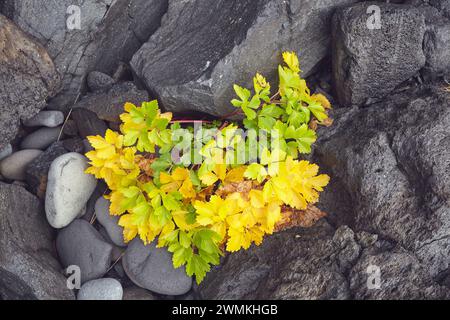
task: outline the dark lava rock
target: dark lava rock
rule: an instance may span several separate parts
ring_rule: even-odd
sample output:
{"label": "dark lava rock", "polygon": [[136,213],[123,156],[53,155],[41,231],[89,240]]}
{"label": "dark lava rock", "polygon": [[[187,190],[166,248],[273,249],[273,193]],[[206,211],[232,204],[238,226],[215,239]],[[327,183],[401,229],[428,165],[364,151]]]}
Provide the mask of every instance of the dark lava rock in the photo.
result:
{"label": "dark lava rock", "polygon": [[79,267],[81,271],[81,283],[91,280],[101,278],[107,271],[111,262],[112,245],[106,242],[94,227],[84,220],[76,219],[68,226],[60,231],[57,236],[56,245],[57,250],[60,260],[64,267],[75,265]]}
{"label": "dark lava rock", "polygon": [[34,196],[21,187],[0,183],[0,298],[5,300],[14,299],[74,299],[74,293],[67,288],[66,280],[62,273],[62,269],[57,260],[53,244],[54,232],[47,222],[39,200]]}
{"label": "dark lava rock", "polygon": [[[63,77],[63,91],[49,103],[52,108],[67,112],[72,106],[77,97],[85,90],[85,80],[90,71],[96,70],[108,74],[113,74],[120,62],[129,62],[132,56],[159,26],[161,18],[167,7],[167,0],[124,0],[84,1],[62,0],[55,1],[37,0],[3,0],[0,5],[3,13],[15,22],[20,28],[34,37],[45,47],[53,59],[58,70]],[[81,23],[79,27],[75,24],[78,12]]]}
{"label": "dark lava rock", "polygon": [[55,142],[46,150],[31,162],[28,166],[26,170],[26,180],[28,184],[30,191],[32,192],[40,198],[43,199],[45,198],[45,193],[47,185],[47,177],[50,166],[54,159],[68,152],[64,147],[62,142]]}
{"label": "dark lava rock", "polygon": [[264,73],[272,80],[276,78],[277,65],[281,62],[281,50],[293,50],[299,53],[302,69],[306,75],[329,53],[330,35],[330,18],[335,8],[356,2],[351,0],[293,0],[289,1],[267,0],[218,0],[213,2],[206,0],[182,1],[172,0],[160,27],[133,57],[131,65],[135,73],[160,100],[166,109],[174,111],[194,110],[216,115],[225,115],[234,110],[229,101],[234,97],[233,84],[250,85],[256,72]]}
{"label": "dark lava rock", "polygon": [[105,122],[98,118],[97,114],[89,110],[82,108],[77,108],[72,110],[71,117],[75,122],[77,126],[79,134],[82,138],[86,138],[88,136],[95,135],[99,135],[103,136],[108,128]]}
{"label": "dark lava rock", "polygon": [[120,122],[119,115],[124,112],[124,104],[127,102],[133,103],[140,106],[142,102],[148,101],[149,97],[147,92],[139,89],[131,82],[125,82],[114,85],[111,89],[104,92],[98,92],[89,94],[76,104],[73,111],[78,110],[75,108],[83,108],[95,112],[100,119],[113,122]]}
{"label": "dark lava rock", "polygon": [[12,22],[0,14],[0,130],[0,149],[6,146],[8,142],[12,140],[16,134],[21,120],[26,120],[37,114],[46,104],[46,99],[51,96],[57,93],[60,84],[60,80],[53,63],[45,48],[40,45],[21,30]]}
{"label": "dark lava rock", "polygon": [[[387,95],[403,82],[415,75],[425,64],[425,57],[422,47],[426,27],[424,15],[421,10],[412,6],[404,5],[364,2],[342,9],[338,9],[333,18],[333,74],[335,90],[339,102],[344,105],[361,105],[379,100]],[[368,27],[370,15],[366,11],[371,4],[375,4],[380,7],[381,23],[378,29],[372,29]]]}

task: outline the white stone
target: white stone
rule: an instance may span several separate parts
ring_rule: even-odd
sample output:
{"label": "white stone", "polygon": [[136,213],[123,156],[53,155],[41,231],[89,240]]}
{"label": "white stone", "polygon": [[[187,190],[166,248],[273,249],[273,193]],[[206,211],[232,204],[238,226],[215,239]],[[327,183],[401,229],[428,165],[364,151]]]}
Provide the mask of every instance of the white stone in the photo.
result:
{"label": "white stone", "polygon": [[5,158],[0,162],[0,172],[3,177],[7,179],[14,180],[25,180],[27,167],[35,158],[39,156],[42,152],[41,150],[28,149],[16,152]]}
{"label": "white stone", "polygon": [[69,224],[81,214],[96,186],[97,182],[93,176],[84,172],[88,166],[87,160],[83,155],[76,153],[67,153],[55,159],[52,163],[49,170],[45,202],[45,207],[48,223],[55,228],[63,228]]}
{"label": "white stone", "polygon": [[89,281],[82,285],[78,293],[77,300],[122,300],[123,294],[123,289],[121,284],[118,280],[111,278],[103,278],[101,279],[93,280]]}
{"label": "white stone", "polygon": [[64,122],[64,114],[60,111],[42,111],[30,119],[27,120],[23,122],[24,126],[30,127],[39,126],[52,127],[56,127],[60,125]]}

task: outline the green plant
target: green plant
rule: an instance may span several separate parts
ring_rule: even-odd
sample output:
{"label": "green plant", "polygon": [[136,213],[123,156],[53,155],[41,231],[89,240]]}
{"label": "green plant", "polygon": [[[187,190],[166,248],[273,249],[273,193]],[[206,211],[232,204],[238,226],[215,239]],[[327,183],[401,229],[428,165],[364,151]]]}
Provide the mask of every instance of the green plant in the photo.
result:
{"label": "green plant", "polygon": [[270,85],[262,75],[256,74],[253,83],[253,92],[237,85],[233,86],[238,98],[230,102],[237,108],[233,115],[243,114],[244,118],[242,122],[219,121],[204,125],[200,131],[185,125],[185,121],[172,120],[172,113],[161,113],[157,101],[145,102],[139,107],[129,103],[125,104],[120,133],[107,130],[105,137],[93,136],[88,138],[95,150],[87,153],[91,165],[86,172],[106,181],[111,192],[105,197],[111,200],[110,213],[120,216],[119,224],[124,228],[124,238],[127,243],[138,235],[145,244],[156,240],[159,247],[167,247],[173,254],[173,265],[177,268],[185,265],[187,274],[196,276],[197,282],[201,282],[212,265],[217,265],[225,251],[232,252],[249,248],[252,243],[259,245],[265,235],[294,226],[310,226],[325,214],[313,206],[319,199],[319,194],[329,182],[329,176],[318,173],[320,167],[307,161],[298,159],[300,155],[311,152],[311,146],[316,140],[316,128],[318,124],[327,125],[331,123],[326,111],[331,105],[323,95],[311,95],[305,81],[301,78],[298,58],[294,53],[284,52],[283,57],[285,65],[278,68],[280,80],[278,90],[272,95]]}

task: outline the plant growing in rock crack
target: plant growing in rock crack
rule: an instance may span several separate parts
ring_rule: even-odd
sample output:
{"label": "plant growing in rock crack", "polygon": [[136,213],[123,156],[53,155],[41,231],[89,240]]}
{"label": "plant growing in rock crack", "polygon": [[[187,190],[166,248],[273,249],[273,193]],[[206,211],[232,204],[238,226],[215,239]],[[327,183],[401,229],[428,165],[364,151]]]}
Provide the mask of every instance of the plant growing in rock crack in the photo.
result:
{"label": "plant growing in rock crack", "polygon": [[298,57],[292,52],[284,52],[283,59],[285,64],[279,67],[279,88],[274,94],[270,85],[262,75],[258,74],[253,79],[253,91],[236,85],[234,87],[237,97],[230,102],[237,108],[233,115],[241,114],[245,119],[241,122],[218,121],[187,126],[185,120],[173,120],[171,113],[161,113],[156,100],[144,103],[139,107],[129,103],[125,104],[120,133],[108,130],[104,136],[87,137],[95,150],[87,153],[91,165],[86,172],[105,180],[111,192],[106,197],[111,201],[110,214],[120,216],[119,225],[124,228],[124,239],[127,243],[138,235],[145,244],[156,240],[159,247],[167,247],[172,254],[175,269],[184,265],[189,276],[195,275],[199,284],[213,265],[217,265],[224,252],[233,252],[261,244],[265,235],[295,226],[309,227],[326,214],[313,206],[319,199],[319,194],[329,182],[329,176],[317,173],[320,167],[300,158],[302,154],[310,153],[312,144],[316,141],[316,129],[318,125],[330,125],[332,121],[327,114],[330,104],[324,95],[318,94],[311,95],[305,80],[301,78]]}

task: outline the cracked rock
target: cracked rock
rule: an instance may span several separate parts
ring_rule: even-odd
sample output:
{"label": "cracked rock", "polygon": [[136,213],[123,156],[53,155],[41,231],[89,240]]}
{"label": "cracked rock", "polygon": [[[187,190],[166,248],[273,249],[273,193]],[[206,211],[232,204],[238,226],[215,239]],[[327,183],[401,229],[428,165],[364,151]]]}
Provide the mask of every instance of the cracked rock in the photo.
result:
{"label": "cracked rock", "polygon": [[[316,145],[315,156],[322,169],[328,172],[332,178],[339,181],[340,189],[326,189],[326,193],[337,199],[343,195],[352,195],[348,200],[353,208],[354,218],[352,228],[356,232],[364,231],[376,234],[400,246],[420,261],[421,266],[432,279],[436,279],[448,270],[450,263],[450,187],[448,182],[450,178],[450,140],[448,130],[450,123],[450,97],[441,87],[434,87],[410,90],[394,94],[387,100],[363,109],[336,111],[333,127],[319,131],[319,140]],[[333,209],[324,211],[339,212],[340,206],[329,200],[327,207]],[[339,215],[333,219],[339,221]],[[401,293],[392,295],[398,297]]]}
{"label": "cracked rock", "polygon": [[[363,2],[337,11],[333,18],[333,78],[335,89],[339,102],[344,105],[362,105],[379,100],[386,96],[399,85],[413,76],[425,65],[425,57],[422,47],[426,27],[425,18],[421,10],[410,5],[384,4],[373,2]],[[375,4],[380,8],[381,21],[378,26],[368,27],[369,20],[368,7]]]}
{"label": "cracked rock", "polygon": [[192,0],[184,1],[172,0],[160,27],[133,57],[131,65],[135,73],[160,100],[166,109],[173,111],[183,111],[192,110],[204,112],[214,115],[225,115],[234,110],[229,101],[234,97],[232,84],[250,86],[256,71],[264,74],[272,80],[275,76],[282,50],[293,50],[298,52],[304,75],[308,75],[313,68],[327,55],[330,41],[330,18],[335,8],[356,2],[351,0],[292,0],[288,1],[268,0],[220,0],[212,2],[207,0]]}
{"label": "cracked rock", "polygon": [[[4,0],[0,7],[3,13],[16,23],[19,27],[37,39],[47,49],[63,79],[63,91],[49,103],[51,108],[64,111],[68,111],[80,93],[85,92],[85,79],[90,71],[99,71],[112,75],[121,62],[128,62],[137,50],[160,25],[160,20],[167,7],[167,0],[106,0],[102,1],[90,0],[83,1],[63,0],[54,1],[42,0]],[[81,25],[75,24],[79,16]]]}
{"label": "cracked rock", "polygon": [[51,58],[43,46],[27,35],[8,19],[0,14],[0,131],[0,150],[4,148],[15,136],[18,130],[21,120],[26,120],[36,115],[46,104],[46,99],[56,94],[59,88],[60,80],[55,67]]}
{"label": "cracked rock", "polygon": [[46,222],[42,207],[38,199],[22,187],[0,183],[0,240],[0,298],[6,300],[27,299],[46,299],[57,300],[74,299],[74,292],[67,288],[65,277],[61,273],[62,269],[57,260],[53,242],[54,238],[53,230]]}

